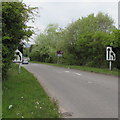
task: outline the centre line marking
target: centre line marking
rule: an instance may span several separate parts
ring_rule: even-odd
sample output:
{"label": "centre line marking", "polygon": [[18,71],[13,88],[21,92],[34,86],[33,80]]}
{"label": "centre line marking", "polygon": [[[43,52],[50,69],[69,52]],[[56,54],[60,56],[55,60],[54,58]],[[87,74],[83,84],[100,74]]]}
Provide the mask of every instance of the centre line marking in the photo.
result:
{"label": "centre line marking", "polygon": [[64,72],[68,72],[70,71],[66,71]]}
{"label": "centre line marking", "polygon": [[80,75],[82,74],[76,73],[74,74],[79,75]]}

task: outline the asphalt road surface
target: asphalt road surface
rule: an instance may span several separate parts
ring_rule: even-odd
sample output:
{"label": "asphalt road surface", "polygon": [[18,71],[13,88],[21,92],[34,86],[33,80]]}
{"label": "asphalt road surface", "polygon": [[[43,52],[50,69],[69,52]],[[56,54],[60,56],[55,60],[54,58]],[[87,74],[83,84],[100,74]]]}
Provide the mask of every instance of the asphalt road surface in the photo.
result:
{"label": "asphalt road surface", "polygon": [[57,100],[64,117],[71,118],[118,118],[118,77],[107,75],[100,74],[71,69],[56,67],[47,65],[31,63],[27,65],[21,65],[23,66],[37,77],[40,83],[44,88],[49,95]]}

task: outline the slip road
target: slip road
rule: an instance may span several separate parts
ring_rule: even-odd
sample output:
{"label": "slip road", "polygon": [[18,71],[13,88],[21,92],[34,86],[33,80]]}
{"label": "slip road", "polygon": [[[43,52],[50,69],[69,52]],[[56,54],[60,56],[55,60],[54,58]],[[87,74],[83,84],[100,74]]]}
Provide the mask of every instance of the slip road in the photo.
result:
{"label": "slip road", "polygon": [[78,118],[117,118],[118,116],[118,77],[107,75],[100,74],[70,69],[57,67],[41,64],[31,63],[28,65],[23,65],[25,68],[36,76],[38,80],[43,86],[50,96],[58,100],[59,105],[64,117],[66,117],[71,118],[69,117]]}

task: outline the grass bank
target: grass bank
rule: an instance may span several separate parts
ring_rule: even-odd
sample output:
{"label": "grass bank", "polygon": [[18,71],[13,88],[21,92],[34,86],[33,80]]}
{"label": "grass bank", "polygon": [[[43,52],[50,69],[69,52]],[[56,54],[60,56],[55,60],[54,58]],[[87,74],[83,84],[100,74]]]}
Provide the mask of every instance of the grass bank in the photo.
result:
{"label": "grass bank", "polygon": [[23,68],[21,68],[21,72],[22,73],[18,74],[18,69],[16,64],[13,64],[11,69],[9,70],[8,74],[8,78],[4,81],[3,82],[3,104],[2,108],[3,112],[3,118],[56,118],[60,117],[60,114],[58,112],[58,108],[55,102],[50,100],[50,99],[46,93],[45,92],[43,88],[42,88],[37,80],[33,75]]}
{"label": "grass bank", "polygon": [[98,73],[111,75],[118,76],[119,74],[117,73],[120,73],[120,70],[114,70],[114,69],[111,71],[108,69],[97,68],[91,67],[82,66],[70,65],[58,64],[48,63],[44,63],[36,61],[30,61],[33,63],[37,63],[50,65],[55,66],[62,67],[66,68],[75,69],[86,71]]}

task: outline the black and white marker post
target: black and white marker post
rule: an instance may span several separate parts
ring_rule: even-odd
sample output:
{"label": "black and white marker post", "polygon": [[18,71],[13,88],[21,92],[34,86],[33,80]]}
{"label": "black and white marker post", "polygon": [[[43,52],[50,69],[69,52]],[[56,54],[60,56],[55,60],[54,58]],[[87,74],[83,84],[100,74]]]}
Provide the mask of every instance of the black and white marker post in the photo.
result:
{"label": "black and white marker post", "polygon": [[115,61],[116,60],[116,56],[114,52],[112,51],[112,47],[106,47],[106,60],[109,61],[109,70],[112,70],[112,61]]}

